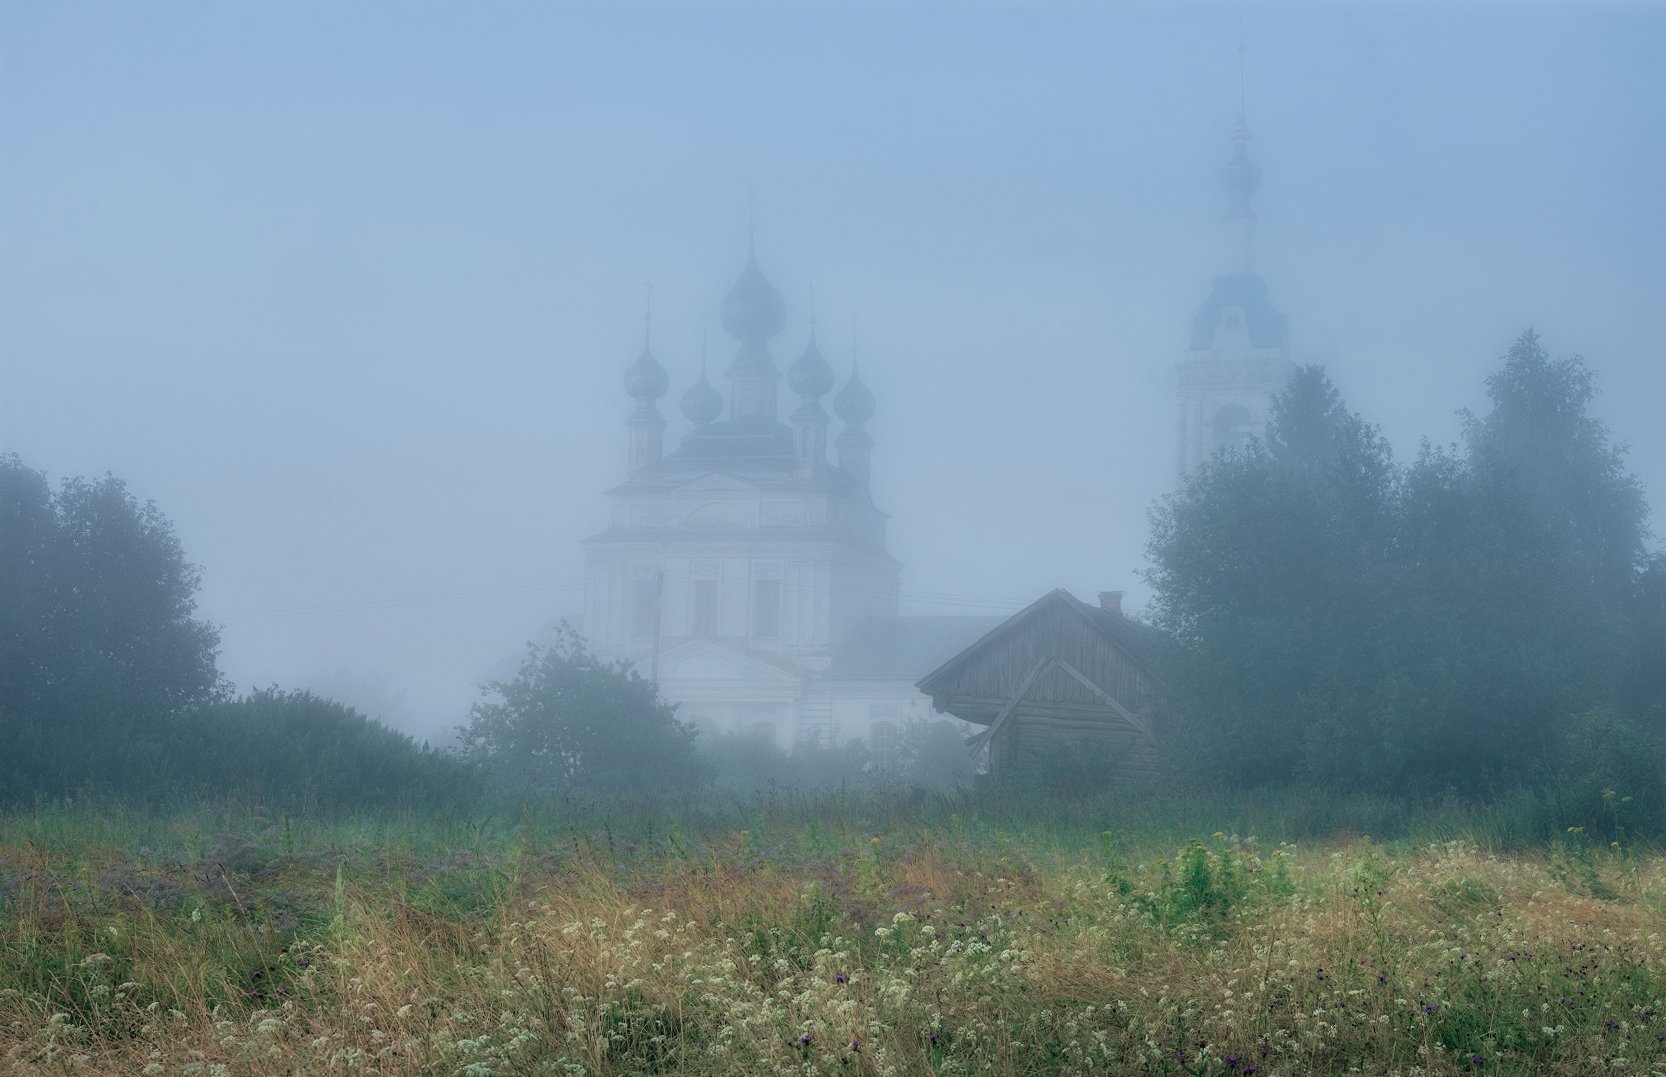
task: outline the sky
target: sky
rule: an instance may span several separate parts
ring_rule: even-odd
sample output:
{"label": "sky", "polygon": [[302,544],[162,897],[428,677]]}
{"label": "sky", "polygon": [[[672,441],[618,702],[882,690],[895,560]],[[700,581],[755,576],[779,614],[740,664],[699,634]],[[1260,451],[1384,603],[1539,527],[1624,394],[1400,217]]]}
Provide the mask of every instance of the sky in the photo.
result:
{"label": "sky", "polygon": [[1150,505],[1175,485],[1176,372],[1193,314],[1228,261],[1219,170],[1242,96],[1261,182],[1256,256],[1299,362],[1323,362],[1349,405],[1380,426],[1401,459],[1459,437],[1459,408],[1485,410],[1485,377],[1528,326],[1558,355],[1582,354],[1599,377],[1596,405],[1657,507],[1666,500],[1660,313],[1666,288],[1665,10],[1640,4],[779,4],[66,3],[0,0],[0,446],[54,478],[113,473],[167,514],[204,578],[198,612],[223,627],[221,668],[240,688],[324,686],[425,735],[462,723],[479,684],[582,603],[580,540],[605,525],[603,490],[625,478],[624,370],[640,351],[650,293],[654,352],[671,373],[669,445],[687,429],[674,405],[707,351],[715,374],[733,354],[715,312],[744,263],[750,222],[765,273],[786,297],[790,319],[774,350],[782,370],[802,351],[814,302],[821,348],[843,375],[854,349],[878,401],[872,486],[903,568],[903,613],[1003,613],[1054,587],[1125,590],[1138,608]]}

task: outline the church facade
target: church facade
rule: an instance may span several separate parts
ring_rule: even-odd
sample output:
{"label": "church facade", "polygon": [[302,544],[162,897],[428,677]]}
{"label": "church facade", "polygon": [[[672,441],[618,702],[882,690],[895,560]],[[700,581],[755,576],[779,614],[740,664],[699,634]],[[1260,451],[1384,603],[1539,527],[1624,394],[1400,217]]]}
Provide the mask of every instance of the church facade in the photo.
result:
{"label": "church facade", "polygon": [[1241,109],[1232,133],[1232,154],[1219,176],[1230,200],[1226,218],[1230,252],[1227,272],[1215,278],[1209,295],[1194,318],[1188,346],[1178,369],[1178,472],[1184,476],[1219,450],[1241,448],[1250,438],[1263,436],[1271,417],[1272,402],[1288,383],[1295,369],[1289,357],[1284,317],[1269,302],[1266,283],[1255,269],[1254,232],[1256,217],[1249,200],[1260,184],[1260,170],[1249,160],[1247,126]]}
{"label": "church facade", "polygon": [[[916,679],[997,622],[998,618],[898,618],[901,565],[886,549],[886,516],[873,502],[868,481],[874,443],[866,428],[877,405],[854,363],[841,384],[816,344],[815,330],[784,378],[795,405],[783,419],[780,376],[771,348],[785,325],[785,305],[750,249],[744,270],[723,301],[720,322],[737,347],[725,373],[727,395],[714,387],[704,367],[678,403],[688,432],[667,452],[660,401],[670,390],[670,377],[647,345],[625,374],[625,389],[636,405],[629,418],[626,480],[608,491],[609,526],[586,540],[584,630],[598,655],[631,660],[689,720],[711,731],[752,733],[786,747],[809,738],[831,744],[865,738],[881,764],[907,722],[930,716],[930,702],[913,687]],[[829,445],[833,419],[822,402],[829,397],[841,428]]]}

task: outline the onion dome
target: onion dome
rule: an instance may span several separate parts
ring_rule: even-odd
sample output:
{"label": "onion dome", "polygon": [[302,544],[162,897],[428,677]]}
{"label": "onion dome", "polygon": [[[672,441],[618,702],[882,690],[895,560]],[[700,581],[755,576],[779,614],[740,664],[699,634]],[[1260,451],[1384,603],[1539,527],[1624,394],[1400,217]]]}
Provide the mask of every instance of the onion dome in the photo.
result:
{"label": "onion dome", "polygon": [[1225,190],[1238,201],[1244,201],[1257,190],[1261,176],[1259,168],[1250,161],[1247,154],[1248,134],[1245,122],[1241,119],[1235,124],[1232,137],[1233,151],[1228,163],[1220,171],[1220,177]]}
{"label": "onion dome", "polygon": [[850,426],[861,426],[872,418],[876,409],[875,399],[872,393],[861,380],[859,372],[853,363],[851,375],[835,398],[835,411],[841,420]]}
{"label": "onion dome", "polygon": [[650,349],[645,346],[643,353],[627,370],[624,377],[624,387],[630,396],[640,401],[651,401],[663,396],[669,387],[669,379],[666,371],[653,356]]}
{"label": "onion dome", "polygon": [[835,383],[835,372],[818,350],[815,337],[815,328],[812,322],[809,342],[803,354],[788,370],[788,383],[793,392],[802,397],[813,399],[819,398],[831,390]]}
{"label": "onion dome", "polygon": [[721,309],[721,322],[731,336],[744,341],[765,341],[779,333],[785,322],[785,306],[781,294],[765,279],[757,262],[754,248],[749,245],[748,261],[742,275],[725,296]]}
{"label": "onion dome", "polygon": [[723,404],[722,397],[707,379],[705,368],[703,363],[699,379],[682,397],[681,408],[685,417],[697,425],[702,426],[707,425],[714,421],[721,415]]}

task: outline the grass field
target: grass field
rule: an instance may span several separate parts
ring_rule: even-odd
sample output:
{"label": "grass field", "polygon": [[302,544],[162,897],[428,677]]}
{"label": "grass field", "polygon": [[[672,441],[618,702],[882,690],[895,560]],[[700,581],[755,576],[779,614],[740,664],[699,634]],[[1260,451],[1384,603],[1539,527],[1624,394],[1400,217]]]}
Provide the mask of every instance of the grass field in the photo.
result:
{"label": "grass field", "polygon": [[0,1067],[17,1074],[963,1074],[1666,1073],[1666,868],[1656,854],[1565,832],[1554,842],[1512,834],[1507,813],[1412,813],[1388,803],[1330,801],[1293,794],[1212,804],[1144,799],[1056,805],[971,798],[822,794],[619,810],[564,803],[485,819],[294,819],[233,803],[176,815],[61,806],[0,818]]}

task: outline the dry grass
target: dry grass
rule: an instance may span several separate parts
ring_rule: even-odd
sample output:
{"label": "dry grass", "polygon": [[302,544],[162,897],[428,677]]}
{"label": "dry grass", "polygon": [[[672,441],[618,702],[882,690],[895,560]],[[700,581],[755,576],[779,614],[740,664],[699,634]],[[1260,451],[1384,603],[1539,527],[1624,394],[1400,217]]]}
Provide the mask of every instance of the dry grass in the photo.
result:
{"label": "dry grass", "polygon": [[611,852],[596,835],[569,835],[553,848],[521,835],[512,849],[424,855],[395,843],[295,842],[274,832],[202,841],[189,856],[58,837],[0,843],[0,1065],[17,1074],[542,1074],[1531,1073],[1666,1072],[1665,869],[1615,850],[1498,856],[1457,841],[1389,851],[1368,842],[1266,851],[1225,836],[1132,864],[1081,835],[938,841],[932,831],[821,830],[787,819],[763,837],[747,829]]}

